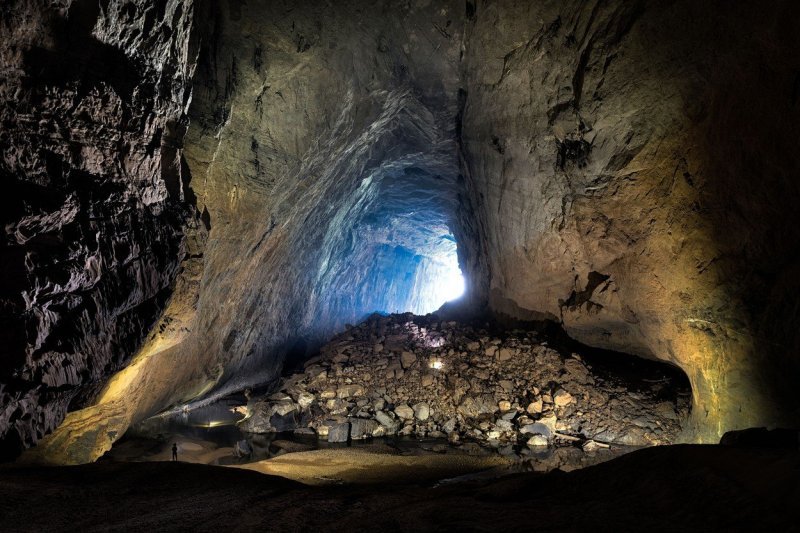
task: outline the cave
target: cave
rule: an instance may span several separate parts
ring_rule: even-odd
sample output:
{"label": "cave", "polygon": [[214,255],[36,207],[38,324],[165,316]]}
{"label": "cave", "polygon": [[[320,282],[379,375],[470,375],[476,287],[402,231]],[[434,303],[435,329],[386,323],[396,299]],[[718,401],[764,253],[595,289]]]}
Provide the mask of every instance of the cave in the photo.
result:
{"label": "cave", "polygon": [[[292,0],[16,0],[0,6],[0,174],[4,182],[0,293],[0,490],[3,530],[244,528],[348,530],[365,525],[386,530],[533,528],[527,515],[534,506],[552,530],[609,529],[784,529],[796,523],[800,360],[800,219],[800,163],[794,154],[800,122],[800,6],[790,0],[766,3],[705,1]],[[334,520],[332,507],[352,506],[346,518]],[[75,518],[71,510],[90,506],[98,511]],[[123,490],[123,506],[109,496]]]}

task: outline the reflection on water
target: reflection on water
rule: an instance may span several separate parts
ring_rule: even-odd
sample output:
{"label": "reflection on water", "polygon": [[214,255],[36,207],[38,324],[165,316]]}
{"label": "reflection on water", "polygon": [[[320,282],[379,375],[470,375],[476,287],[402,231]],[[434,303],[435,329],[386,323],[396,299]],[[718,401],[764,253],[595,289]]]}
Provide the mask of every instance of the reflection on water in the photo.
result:
{"label": "reflection on water", "polygon": [[122,461],[170,460],[172,442],[179,444],[179,460],[223,465],[242,464],[263,460],[287,453],[328,448],[355,447],[370,447],[379,442],[403,454],[433,446],[446,446],[446,441],[439,439],[420,441],[416,439],[397,437],[355,441],[347,444],[322,442],[313,434],[278,433],[266,434],[255,434],[243,432],[236,423],[244,418],[242,406],[245,402],[245,398],[228,398],[213,404],[188,411],[180,411],[150,418],[130,428],[123,438],[118,441],[107,455],[106,459]]}

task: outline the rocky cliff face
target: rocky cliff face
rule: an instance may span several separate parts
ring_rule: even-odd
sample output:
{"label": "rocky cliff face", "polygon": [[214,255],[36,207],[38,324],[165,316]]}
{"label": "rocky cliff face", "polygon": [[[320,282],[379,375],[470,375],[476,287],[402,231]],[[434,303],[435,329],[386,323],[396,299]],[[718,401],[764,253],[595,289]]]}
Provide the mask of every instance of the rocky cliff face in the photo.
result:
{"label": "rocky cliff face", "polygon": [[74,406],[92,398],[96,385],[126,363],[158,317],[186,251],[184,235],[188,215],[185,176],[181,169],[180,148],[185,131],[191,69],[189,38],[192,4],[184,2],[163,3],[156,7],[147,2],[116,3],[87,1],[42,2],[21,1],[6,3],[0,10],[0,56],[3,65],[0,86],[0,132],[3,218],[2,275],[0,282],[0,333],[4,350],[0,368],[0,432],[5,454],[32,444],[60,423],[71,401]]}
{"label": "rocky cliff face", "polygon": [[[3,10],[8,71],[4,92],[3,171],[16,183],[3,260],[12,276],[4,286],[13,377],[26,375],[4,405],[14,406],[57,374],[54,387],[92,382],[117,367],[138,344],[137,357],[105,386],[91,407],[73,413],[39,452],[57,461],[82,462],[98,456],[128,425],[161,409],[275,379],[287,350],[303,357],[310,346],[376,307],[391,311],[422,304],[413,293],[454,239],[471,288],[469,303],[517,318],[554,320],[581,342],[674,363],[688,373],[695,398],[690,438],[711,441],[728,428],[792,421],[797,406],[783,376],[798,375],[797,297],[797,161],[791,157],[798,127],[797,7],[787,0],[764,9],[720,2],[453,2],[438,2],[203,2],[192,11],[185,3],[71,5],[13,4]],[[6,410],[11,421],[48,409],[60,417],[69,401],[42,400],[44,407]],[[172,287],[172,297],[143,345],[142,339]],[[198,53],[190,106],[186,81],[193,73],[195,41]],[[38,421],[27,425],[40,433],[53,424]],[[187,114],[185,165],[179,164]]]}
{"label": "rocky cliff face", "polygon": [[164,408],[266,382],[278,377],[286,351],[300,351],[376,309],[397,310],[421,304],[414,286],[436,277],[438,256],[453,252],[454,241],[473,242],[470,224],[456,224],[460,190],[456,123],[463,6],[460,2],[440,2],[416,6],[383,1],[366,9],[359,4],[264,2],[248,5],[206,2],[194,26],[201,43],[185,151],[199,208],[210,227],[201,282],[179,286],[158,327],[131,364],[110,382],[93,407],[71,414],[66,423],[38,452],[74,463],[99,455],[129,424]]}
{"label": "rocky cliff face", "polygon": [[798,161],[791,154],[798,127],[797,6],[790,2],[774,4],[767,11],[745,3],[648,2],[588,3],[581,2],[479,2],[467,31],[463,84],[468,88],[462,131],[466,165],[486,233],[484,254],[489,263],[488,296],[493,309],[520,317],[543,317],[562,322],[568,334],[586,343],[672,362],[686,371],[694,387],[694,437],[712,440],[729,428],[786,421],[784,408],[796,409],[796,401],[786,395],[779,375],[798,376],[797,335],[788,329],[796,319],[796,258],[800,244],[796,219]]}

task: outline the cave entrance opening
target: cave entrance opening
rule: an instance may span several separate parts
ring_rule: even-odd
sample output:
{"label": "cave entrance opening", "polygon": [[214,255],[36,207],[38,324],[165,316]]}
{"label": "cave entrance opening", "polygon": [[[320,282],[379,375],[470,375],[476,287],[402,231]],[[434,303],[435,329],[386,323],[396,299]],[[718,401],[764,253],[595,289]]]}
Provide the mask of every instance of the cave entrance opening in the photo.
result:
{"label": "cave entrance opening", "polygon": [[[461,298],[465,289],[465,281],[458,262],[457,247],[454,236],[448,232],[433,240],[430,248],[421,252],[400,247],[394,247],[395,262],[387,267],[385,274],[390,284],[397,284],[399,298],[394,302],[395,308],[377,309],[377,311],[397,313],[410,312],[417,315],[423,315],[434,312],[446,303]],[[411,253],[411,259],[406,258]]]}
{"label": "cave entrance opening", "polygon": [[375,277],[371,285],[385,288],[385,298],[370,310],[386,313],[410,312],[419,316],[434,312],[446,303],[460,298],[466,290],[466,281],[460,267],[455,222],[459,184],[457,170],[452,161],[440,155],[436,157],[423,156],[416,160],[408,159],[398,164],[386,166],[377,178],[377,198],[354,229],[365,242],[377,242],[378,246],[391,248],[391,252],[386,254],[388,261],[382,261],[381,253],[376,254]]}
{"label": "cave entrance opening", "polygon": [[423,256],[417,269],[415,283],[411,290],[418,295],[414,302],[415,308],[396,311],[409,311],[418,315],[431,313],[437,310],[444,304],[459,299],[465,292],[465,279],[458,263],[457,244],[452,234],[446,234],[441,236],[438,248],[432,256]]}
{"label": "cave entrance opening", "polygon": [[407,156],[383,162],[361,178],[358,186],[338,206],[339,212],[324,241],[318,291],[329,327],[321,340],[326,340],[346,323],[356,323],[373,313],[410,313],[424,315],[435,312],[445,304],[458,299],[468,290],[468,282],[461,270],[458,245],[459,230],[457,217],[459,190],[458,167],[450,154],[427,154],[422,146],[419,151]]}

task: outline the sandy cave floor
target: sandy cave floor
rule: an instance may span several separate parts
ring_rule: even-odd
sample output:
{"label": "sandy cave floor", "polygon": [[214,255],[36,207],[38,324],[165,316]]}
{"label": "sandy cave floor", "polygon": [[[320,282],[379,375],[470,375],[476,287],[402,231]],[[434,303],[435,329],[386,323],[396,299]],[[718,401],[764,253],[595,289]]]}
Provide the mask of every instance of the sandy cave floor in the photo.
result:
{"label": "sandy cave floor", "polygon": [[[313,487],[278,477],[237,469],[185,463],[155,462],[132,463],[107,461],[76,467],[25,467],[9,465],[0,469],[0,531],[179,531],[309,530],[332,531],[436,531],[447,530],[474,531],[522,530],[553,531],[601,530],[606,531],[800,531],[800,453],[793,450],[744,449],[719,446],[679,445],[647,448],[601,464],[568,473],[556,471],[547,474],[523,473],[495,479],[482,478],[441,485],[422,479],[391,482],[387,476],[378,483]],[[426,465],[403,466],[424,473]]]}

